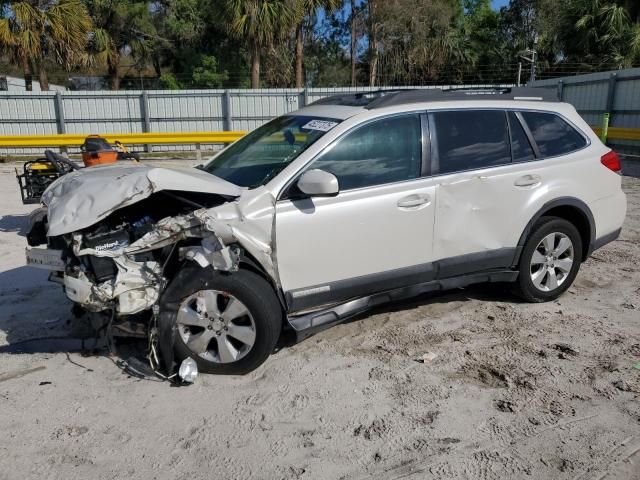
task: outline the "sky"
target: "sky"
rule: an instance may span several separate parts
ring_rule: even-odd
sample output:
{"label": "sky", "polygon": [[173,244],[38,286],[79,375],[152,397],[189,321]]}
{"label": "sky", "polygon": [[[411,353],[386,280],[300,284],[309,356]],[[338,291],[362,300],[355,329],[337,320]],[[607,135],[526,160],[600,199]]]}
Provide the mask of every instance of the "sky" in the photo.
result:
{"label": "sky", "polygon": [[508,5],[509,1],[507,0],[492,0],[492,5],[495,10],[499,10],[501,7],[506,6]]}

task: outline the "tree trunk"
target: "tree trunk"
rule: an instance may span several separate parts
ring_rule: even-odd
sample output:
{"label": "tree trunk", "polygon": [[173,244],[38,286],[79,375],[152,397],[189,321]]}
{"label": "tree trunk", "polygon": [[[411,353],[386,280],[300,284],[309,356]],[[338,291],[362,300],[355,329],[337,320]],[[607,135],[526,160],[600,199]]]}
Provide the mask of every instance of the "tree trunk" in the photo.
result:
{"label": "tree trunk", "polygon": [[296,27],[295,52],[295,88],[303,88],[304,83],[303,68],[303,54],[304,56],[303,47],[303,26],[304,24],[302,20]]}
{"label": "tree trunk", "polygon": [[351,0],[351,39],[350,51],[351,73],[351,86],[354,87],[356,86],[356,54],[357,42],[356,19],[356,11],[355,0]]}
{"label": "tree trunk", "polygon": [[28,59],[26,57],[21,59],[22,67],[24,76],[25,84],[25,91],[33,91],[33,82],[32,84],[33,79]]}
{"label": "tree trunk", "polygon": [[157,78],[160,78],[162,74],[160,60],[159,55],[155,54],[153,58],[153,67]]}
{"label": "tree trunk", "polygon": [[260,87],[260,52],[258,47],[253,47],[251,54],[251,88],[256,89]]}
{"label": "tree trunk", "polygon": [[376,86],[378,61],[379,54],[378,50],[377,25],[377,18],[376,4],[377,0],[370,0],[369,3],[369,77],[369,84],[371,87]]}
{"label": "tree trunk", "polygon": [[118,62],[108,61],[108,71],[110,82],[110,86],[111,90],[120,90],[120,76],[118,70]]}
{"label": "tree trunk", "polygon": [[49,91],[49,84],[48,75],[44,66],[40,65],[39,64],[38,69],[40,87],[41,91]]}

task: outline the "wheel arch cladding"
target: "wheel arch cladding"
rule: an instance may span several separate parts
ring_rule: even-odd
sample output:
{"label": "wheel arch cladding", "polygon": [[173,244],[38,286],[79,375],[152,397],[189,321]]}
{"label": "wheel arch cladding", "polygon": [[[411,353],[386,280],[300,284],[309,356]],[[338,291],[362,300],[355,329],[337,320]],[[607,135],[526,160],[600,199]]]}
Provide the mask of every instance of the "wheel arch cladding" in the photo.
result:
{"label": "wheel arch cladding", "polygon": [[538,220],[544,216],[555,216],[566,220],[570,222],[578,229],[582,242],[582,261],[586,260],[590,254],[594,245],[596,229],[593,215],[587,204],[577,198],[571,197],[563,197],[551,201],[545,204],[530,220],[522,234],[518,243],[519,252],[515,261],[516,265],[519,260],[520,254],[533,227]]}

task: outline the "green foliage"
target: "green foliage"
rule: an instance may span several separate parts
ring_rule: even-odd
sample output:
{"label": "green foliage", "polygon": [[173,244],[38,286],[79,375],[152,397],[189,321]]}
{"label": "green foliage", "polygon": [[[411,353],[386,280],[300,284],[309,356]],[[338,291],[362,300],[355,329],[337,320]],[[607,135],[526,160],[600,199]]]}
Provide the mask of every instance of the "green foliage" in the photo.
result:
{"label": "green foliage", "polygon": [[550,74],[627,67],[640,64],[640,0],[512,0],[497,13],[489,0],[163,0],[159,2],[132,0],[0,0],[0,63],[5,70],[39,74],[45,83],[47,70],[56,75],[72,70],[94,74],[109,74],[112,88],[118,88],[122,77],[140,78],[154,76],[161,88],[289,87],[295,85],[330,86],[351,84],[351,34],[355,31],[355,83],[369,84],[373,74],[377,85],[514,81],[518,62],[529,65],[522,57],[529,49],[536,49],[539,69]]}
{"label": "green foliage", "polygon": [[92,23],[84,5],[78,0],[60,0],[55,2],[35,2],[23,1],[0,5],[2,13],[0,20],[0,51],[4,52],[14,63],[22,68],[29,84],[32,71],[36,72],[40,75],[41,87],[45,90],[49,89],[45,62],[57,65],[68,70],[82,63],[86,57],[85,52]]}
{"label": "green foliage", "polygon": [[193,72],[192,79],[193,77],[194,86],[201,88],[221,88],[226,80],[228,80],[228,71],[219,72],[216,58],[213,56],[203,56],[201,60],[201,66],[196,67]]}
{"label": "green foliage", "polygon": [[122,55],[129,55],[140,68],[150,61],[154,43],[157,39],[156,31],[151,12],[150,2],[126,0],[87,0],[88,9],[94,23],[94,30],[90,44],[89,52],[92,63],[97,66],[106,66],[111,78],[111,86],[114,90],[119,88],[119,82],[122,75],[120,71],[120,59]]}
{"label": "green foliage", "polygon": [[177,79],[174,74],[170,73],[164,73],[160,75],[159,81],[161,88],[167,90],[177,90],[184,89],[182,85]]}
{"label": "green foliage", "polygon": [[568,28],[573,26],[574,34],[569,36],[565,31],[562,37],[566,54],[569,58],[597,65],[619,67],[629,67],[640,60],[640,23],[632,21],[629,11],[623,5],[619,5],[614,2],[601,0],[573,0],[567,9],[567,14],[562,26]]}

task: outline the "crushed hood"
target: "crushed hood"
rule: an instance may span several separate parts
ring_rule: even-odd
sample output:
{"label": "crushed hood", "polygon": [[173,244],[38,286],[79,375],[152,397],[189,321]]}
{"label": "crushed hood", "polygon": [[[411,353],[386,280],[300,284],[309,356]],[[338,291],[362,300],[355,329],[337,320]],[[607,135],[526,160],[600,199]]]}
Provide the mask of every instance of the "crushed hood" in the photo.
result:
{"label": "crushed hood", "polygon": [[116,210],[138,202],[159,191],[168,190],[216,194],[231,198],[239,197],[244,189],[208,173],[194,168],[170,168],[133,164],[123,165],[118,164],[105,166],[92,167],[72,172],[56,180],[43,194],[42,201],[48,208],[48,236],[57,236],[86,228],[98,222]]}

